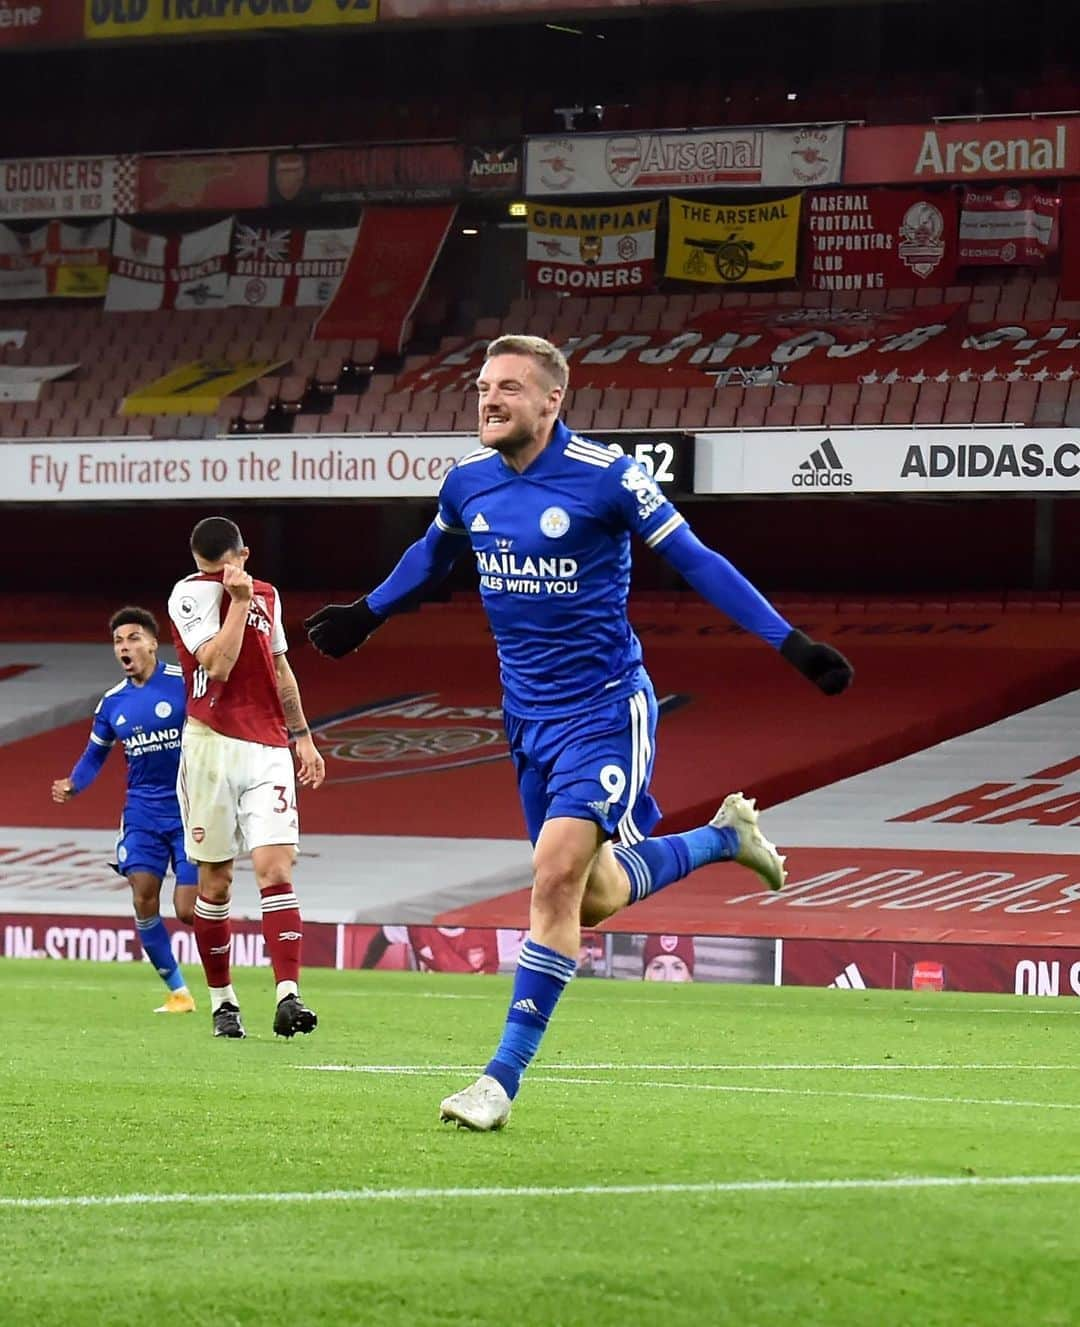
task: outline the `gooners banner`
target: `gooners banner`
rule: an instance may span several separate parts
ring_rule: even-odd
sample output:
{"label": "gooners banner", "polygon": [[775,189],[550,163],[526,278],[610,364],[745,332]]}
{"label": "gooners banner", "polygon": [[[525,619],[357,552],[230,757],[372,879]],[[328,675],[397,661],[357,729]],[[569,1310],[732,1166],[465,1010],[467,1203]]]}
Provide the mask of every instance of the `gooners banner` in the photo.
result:
{"label": "gooners banner", "polygon": [[355,245],[357,227],[334,229],[269,228],[237,224],[233,241],[232,270],[229,278],[228,301],[230,305],[261,307],[281,306],[320,307],[329,303]]}
{"label": "gooners banner", "polygon": [[542,204],[528,205],[527,266],[528,282],[533,288],[584,294],[650,289],[654,281],[654,260],[658,202],[626,202],[607,207],[587,208],[553,207]]}
{"label": "gooners banner", "polygon": [[138,229],[121,220],[116,220],[110,276],[105,303],[106,311],[121,311],[168,309],[220,309],[226,305],[229,284],[228,269],[233,217],[185,235],[161,235]]}
{"label": "gooners banner", "polygon": [[955,281],[957,262],[957,206],[953,193],[912,190],[899,191],[875,190],[826,190],[809,192],[805,204],[804,284],[813,290],[852,291],[950,285]]}
{"label": "gooners banner", "polygon": [[673,197],[669,200],[669,233],[665,275],[676,279],[726,285],[775,281],[795,277],[796,271],[801,195],[797,194],[767,202],[751,203],[705,203]]}
{"label": "gooners banner", "polygon": [[1061,199],[1055,193],[1033,184],[1021,185],[1003,185],[988,189],[965,189],[959,227],[959,260],[966,265],[1042,265],[1054,246]]}
{"label": "gooners banner", "polygon": [[0,216],[8,219],[25,218],[88,217],[133,213],[136,209],[137,159],[133,156],[113,157],[34,158],[0,161]]}
{"label": "gooners banner", "polygon": [[112,221],[107,220],[83,226],[52,221],[23,232],[0,223],[0,300],[29,300],[49,298],[101,298],[105,294],[109,268]]}

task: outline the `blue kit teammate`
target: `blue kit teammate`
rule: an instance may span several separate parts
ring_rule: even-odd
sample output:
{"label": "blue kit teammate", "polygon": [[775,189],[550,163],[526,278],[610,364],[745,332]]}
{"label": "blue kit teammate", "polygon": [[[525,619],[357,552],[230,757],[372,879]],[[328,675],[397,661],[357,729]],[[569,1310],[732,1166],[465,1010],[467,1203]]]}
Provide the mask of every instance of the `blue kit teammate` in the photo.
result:
{"label": "blue kit teammate", "polygon": [[127,761],[127,790],[116,850],[116,869],[131,885],[137,929],[143,949],[169,991],[158,1013],[191,1013],[196,1007],[172,952],[169,933],[159,914],[161,882],[171,864],[175,873],[174,910],[179,921],[192,923],[198,880],[197,866],[187,860],[176,788],[185,713],[185,688],[180,666],[158,662],[158,628],[154,616],[143,608],[127,607],[114,614],[109,623],[114,652],[126,678],[104,694],[95,711],[88,745],[68,778],[56,780],[52,786],[53,801],[66,804],[96,778],[116,741],[122,744]]}
{"label": "blue kit teammate", "polygon": [[502,1040],[480,1079],[441,1102],[441,1117],[479,1131],[501,1128],[562,991],[575,972],[581,925],[592,926],[709,863],[733,859],[755,872],[773,890],[784,884],[784,860],[759,830],[754,803],[736,792],[727,797],[710,823],[688,833],[649,838],[661,815],[649,791],[655,753],[656,699],[627,615],[632,533],[638,533],[711,604],[767,643],[826,694],[840,693],[852,679],[852,667],[839,652],[793,628],[726,559],[702,544],[646,472],[626,455],[573,433],[558,419],[569,376],[565,356],[545,339],[505,335],[492,342],[478,380],[480,449],[462,458],[444,480],[437,514],[425,537],[408,549],[386,581],[354,604],[324,606],[305,624],[317,650],[338,658],[360,645],[387,617],[410,606],[444,578],[459,555],[471,546],[500,663],[505,722],[529,834],[534,846],[529,936],[522,948]]}

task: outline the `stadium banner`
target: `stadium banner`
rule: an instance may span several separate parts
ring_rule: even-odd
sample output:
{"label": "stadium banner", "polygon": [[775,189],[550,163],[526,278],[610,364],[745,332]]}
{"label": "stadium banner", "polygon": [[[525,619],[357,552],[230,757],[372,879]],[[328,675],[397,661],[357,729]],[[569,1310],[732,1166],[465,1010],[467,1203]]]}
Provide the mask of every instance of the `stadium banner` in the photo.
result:
{"label": "stadium banner", "polygon": [[0,447],[0,488],[7,501],[113,502],[135,500],[207,500],[350,498],[434,498],[455,461],[477,446],[474,435],[339,436],[322,434],[311,437],[271,437],[173,441],[122,439],[11,441]]}
{"label": "stadium banner", "polygon": [[83,0],[14,0],[0,9],[0,51],[13,48],[39,47],[81,43],[83,39]]}
{"label": "stadium banner", "polygon": [[845,137],[843,176],[844,184],[883,184],[909,182],[985,181],[1080,175],[1080,119],[1041,117],[911,125],[849,127]]}
{"label": "stadium banner", "polygon": [[33,401],[39,399],[42,384],[65,376],[80,367],[78,362],[61,365],[37,366],[21,366],[0,364],[0,402]]}
{"label": "stadium banner", "polygon": [[460,198],[465,190],[465,162],[463,145],[454,141],[330,147],[272,153],[270,162],[269,189],[271,206],[293,204],[306,205],[346,202],[433,202]]}
{"label": "stadium banner", "polygon": [[465,181],[467,191],[471,194],[516,194],[520,192],[522,180],[522,147],[520,142],[495,144],[469,144],[465,151]]}
{"label": "stadium banner", "polygon": [[699,4],[701,0],[574,0],[570,6],[563,0],[380,0],[380,22],[424,21],[458,19],[474,21],[481,16],[485,18],[507,17],[520,18],[530,14],[547,14],[565,18],[567,14],[597,10],[629,10],[635,13],[646,8],[670,8]]}
{"label": "stadium banner", "polygon": [[351,256],[334,294],[313,328],[314,340],[376,339],[382,352],[400,354],[408,336],[411,317],[423,293],[457,211],[457,204],[422,208],[367,208],[363,213]]}
{"label": "stadium banner", "polygon": [[279,367],[286,361],[202,359],[178,367],[162,377],[136,390],[124,399],[120,413],[128,416],[161,414],[178,415],[214,414],[224,398]]}
{"label": "stadium banner", "polygon": [[675,130],[641,134],[577,134],[529,137],[526,141],[526,193],[531,197],[558,195],[606,195],[674,189],[761,188],[793,188],[840,183],[845,130],[842,124],[771,129],[753,127],[688,131]]}
{"label": "stadium banner", "polygon": [[323,307],[331,299],[355,246],[358,227],[334,229],[270,228],[236,223],[228,287],[228,303],[232,306],[257,307]]}
{"label": "stadium banner", "polygon": [[0,350],[4,347],[21,348],[26,344],[27,332],[23,329],[11,329],[5,328],[0,330]]}
{"label": "stadium banner", "polygon": [[1060,212],[1060,288],[1061,299],[1080,300],[1080,182],[1065,182],[1060,188],[1061,205]]}
{"label": "stadium banner", "polygon": [[106,292],[111,248],[112,220],[82,226],[53,220],[30,230],[17,230],[0,222],[0,300],[31,300],[51,298],[102,298]]}
{"label": "stadium banner", "polygon": [[965,188],[959,220],[959,261],[965,265],[1042,265],[1057,246],[1057,231],[1061,201],[1058,195],[1032,184],[1022,185],[1002,185],[989,189]]}
{"label": "stadium banner", "polygon": [[[570,362],[572,387],[743,387],[794,384],[969,382],[1069,382],[1080,376],[1080,321],[1066,319],[970,325],[958,306],[948,305],[874,311],[844,308],[807,308],[776,305],[742,309],[723,309],[688,317],[685,330],[635,333],[597,332],[570,337],[560,345]],[[397,378],[397,390],[461,390],[475,380],[488,341],[478,338]]]}
{"label": "stadium banner", "polygon": [[140,157],[138,163],[137,211],[141,214],[150,214],[201,211],[235,211],[265,208],[269,205],[269,152],[230,152],[201,155],[176,154]]}
{"label": "stadium banner", "polygon": [[654,258],[659,202],[624,202],[597,208],[556,207],[543,204],[527,204],[527,282],[534,289],[560,291],[582,295],[647,290],[654,286]]}
{"label": "stadium banner", "polygon": [[804,247],[802,284],[808,289],[830,291],[889,290],[954,284],[957,264],[957,205],[952,192],[869,190],[809,190],[804,201]]}
{"label": "stadium banner", "polygon": [[137,159],[133,156],[89,157],[8,159],[0,161],[0,218],[15,219],[110,216],[134,212],[136,203]]}
{"label": "stadium banner", "polygon": [[114,312],[168,309],[186,310],[219,309],[226,305],[229,285],[228,265],[234,219],[230,217],[210,226],[182,235],[163,235],[139,229],[118,218],[115,225],[111,267],[105,303],[106,311]]}
{"label": "stadium banner", "polygon": [[743,204],[697,202],[672,196],[668,202],[668,240],[665,275],[676,279],[722,285],[748,284],[790,279],[796,276],[801,194],[769,201]]}
{"label": "stadium banner", "polygon": [[252,32],[267,30],[322,28],[374,23],[378,16],[378,0],[284,0],[277,0],[273,5],[261,0],[233,0],[228,4],[175,4],[170,0],[141,0],[130,6],[113,4],[106,0],[85,0],[84,36],[91,39],[119,40]]}
{"label": "stadium banner", "polygon": [[1031,996],[1080,996],[1080,959],[1075,948],[1032,945],[981,943],[939,943],[932,940],[884,941],[821,939],[786,939],[783,943],[781,975],[783,985],[824,986],[842,989],[903,989],[927,993],[946,990]]}
{"label": "stadium banner", "polygon": [[1080,492],[1080,432],[1050,428],[921,428],[813,429],[696,434],[694,494],[976,493]]}

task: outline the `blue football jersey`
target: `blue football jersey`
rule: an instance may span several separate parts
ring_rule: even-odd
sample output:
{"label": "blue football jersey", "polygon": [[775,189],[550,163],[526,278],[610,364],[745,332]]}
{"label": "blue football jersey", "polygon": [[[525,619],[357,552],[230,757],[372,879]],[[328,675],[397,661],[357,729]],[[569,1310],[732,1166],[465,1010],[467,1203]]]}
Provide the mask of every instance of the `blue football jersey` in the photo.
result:
{"label": "blue football jersey", "polygon": [[105,693],[95,710],[89,741],[99,747],[110,748],[118,741],[122,744],[127,762],[127,789],[124,812],[124,828],[143,828],[163,831],[181,823],[176,788],[185,711],[185,688],[180,666],[160,662],[151,677],[140,687],[128,677]]}
{"label": "blue football jersey", "polygon": [[629,695],[643,686],[642,650],[626,616],[631,566],[631,533],[638,533],[655,548],[685,521],[643,468],[621,451],[581,437],[559,422],[547,447],[520,475],[493,449],[483,448],[462,458],[443,482],[436,524],[444,531],[468,535],[476,561],[481,596],[496,641],[507,712],[526,718],[556,717]]}

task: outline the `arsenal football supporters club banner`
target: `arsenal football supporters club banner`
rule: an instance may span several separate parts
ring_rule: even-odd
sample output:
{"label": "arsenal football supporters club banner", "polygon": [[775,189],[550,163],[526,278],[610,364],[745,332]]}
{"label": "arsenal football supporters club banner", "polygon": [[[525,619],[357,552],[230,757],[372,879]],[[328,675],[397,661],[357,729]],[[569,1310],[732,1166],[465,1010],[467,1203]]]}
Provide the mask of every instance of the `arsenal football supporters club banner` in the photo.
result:
{"label": "arsenal football supporters club banner", "polygon": [[1041,265],[1056,245],[1060,199],[1056,193],[1032,184],[999,186],[991,189],[965,189],[959,227],[959,259],[963,265]]}
{"label": "arsenal football supporters club banner", "polygon": [[801,196],[797,195],[754,204],[703,203],[672,197],[669,201],[669,230],[665,276],[715,284],[745,284],[794,278],[796,271]]}
{"label": "arsenal football supporters club banner", "polygon": [[529,285],[537,289],[562,291],[575,294],[610,293],[649,289],[653,286],[656,226],[659,207],[658,202],[620,202],[604,208],[575,208],[530,204],[528,208],[527,271]]}
{"label": "arsenal football supporters club banner", "polygon": [[376,339],[382,352],[400,354],[408,333],[409,320],[419,301],[457,211],[454,205],[422,208],[365,208],[350,260],[329,305],[324,310],[313,330],[314,339]]}
{"label": "arsenal football supporters club banner", "polygon": [[138,213],[145,214],[202,211],[231,211],[265,208],[269,202],[269,152],[224,152],[202,155],[177,154],[141,157],[138,166]]}
{"label": "arsenal football supporters club banner", "polygon": [[107,311],[122,311],[168,309],[221,309],[227,302],[229,281],[228,268],[233,217],[210,226],[184,235],[165,236],[138,229],[121,220],[116,221],[110,274],[105,304]]}
{"label": "arsenal football supporters club banner", "polygon": [[827,125],[777,129],[751,128],[672,131],[638,134],[583,134],[528,138],[526,145],[526,192],[531,196],[606,194],[653,192],[661,189],[784,188],[839,183],[845,131],[842,125]]}
{"label": "arsenal football supporters club banner", "polygon": [[136,203],[136,158],[132,156],[110,157],[37,158],[0,161],[0,219],[109,216],[134,212]]}
{"label": "arsenal football supporters club banner", "polygon": [[873,190],[825,190],[808,192],[804,206],[805,251],[803,284],[813,290],[852,291],[952,285],[957,265],[957,210],[955,196],[949,192]]}
{"label": "arsenal football supporters club banner", "polygon": [[20,231],[0,223],[0,300],[30,300],[54,297],[71,298],[101,298],[105,294],[109,268],[112,221],[104,221],[82,226],[52,220],[31,230]]}
{"label": "arsenal football supporters club banner", "polygon": [[1080,174],[1080,122],[1075,118],[1042,117],[1035,119],[997,119],[926,125],[894,125],[848,128],[845,141],[843,180],[844,184],[1013,180],[1028,177],[1055,177]]}
{"label": "arsenal football supporters club banner", "polygon": [[[970,326],[955,305],[880,311],[773,306],[740,310],[719,310],[690,319],[685,330],[645,333],[601,332],[574,337],[561,346],[571,365],[571,387],[677,387],[833,383],[1064,382],[1080,377],[1080,322],[1072,320]],[[456,389],[474,381],[488,341],[478,339],[397,380],[398,389]]]}
{"label": "arsenal football supporters club banner", "polygon": [[230,305],[258,307],[294,306],[299,307],[320,307],[329,303],[355,245],[358,228],[329,229],[271,228],[237,224],[233,239],[232,268],[229,280],[228,301]]}

